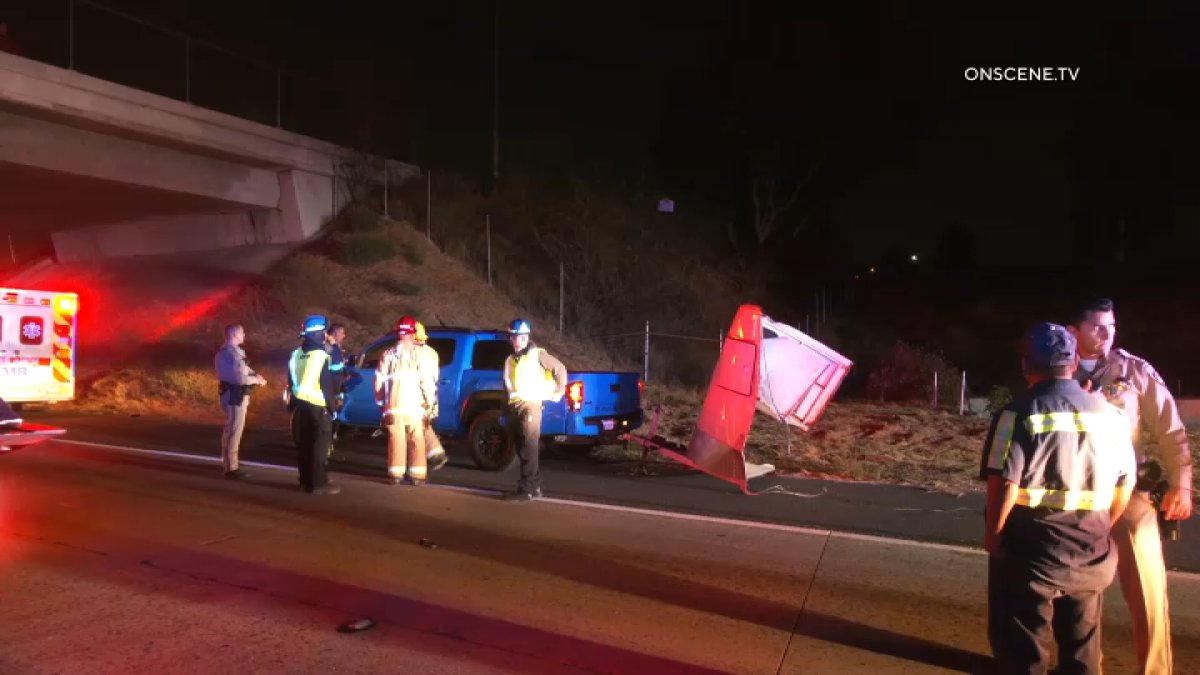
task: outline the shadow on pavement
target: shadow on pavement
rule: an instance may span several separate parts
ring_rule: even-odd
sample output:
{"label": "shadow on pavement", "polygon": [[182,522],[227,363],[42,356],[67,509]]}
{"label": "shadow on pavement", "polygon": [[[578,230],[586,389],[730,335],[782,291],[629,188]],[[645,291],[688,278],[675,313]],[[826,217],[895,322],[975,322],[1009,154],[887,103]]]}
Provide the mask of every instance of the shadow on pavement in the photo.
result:
{"label": "shadow on pavement", "polygon": [[[341,613],[347,620],[365,616],[403,628],[497,650],[493,658],[485,650],[461,650],[457,657],[495,666],[512,666],[508,654],[518,654],[546,661],[544,672],[561,672],[564,665],[600,672],[684,674],[705,674],[719,671],[449,608],[405,597],[217,555],[131,538],[110,537],[103,558],[97,559],[92,549],[83,562],[64,560],[61,555],[33,555],[30,560],[43,565],[63,568],[75,575],[83,565],[88,573],[107,574],[108,580],[135,587],[128,574],[117,572],[116,568],[134,564],[162,572],[184,575],[196,581],[219,584],[231,594],[248,591]],[[195,591],[174,585],[170,589],[183,600],[196,602]],[[330,639],[347,639],[333,637],[336,624],[330,624]],[[419,639],[408,647],[421,649]]]}
{"label": "shadow on pavement", "polygon": [[[345,531],[354,530],[415,545],[421,538],[434,537],[440,547],[457,553],[561,578],[585,585],[648,598],[706,613],[805,635],[846,646],[924,664],[968,671],[985,660],[982,655],[901,633],[807,611],[796,622],[801,598],[789,603],[695,581],[612,559],[612,552],[584,541],[564,543],[512,536],[435,517],[418,518],[402,508],[403,502],[380,503],[356,490],[336,497],[311,497],[269,478],[257,486],[253,478],[220,495],[222,499],[311,518]],[[99,461],[94,453],[78,452],[76,458],[168,472],[160,484],[172,492],[195,491],[197,473],[225,483],[217,471],[206,468],[185,472],[168,460],[130,455],[103,455]],[[276,572],[286,581],[291,573],[254,568],[238,571],[240,563],[177,548],[171,552],[186,561],[198,555],[213,559],[189,570],[209,576],[224,564],[232,578],[234,572],[251,574],[253,587],[273,587],[269,572]],[[733,580],[753,573],[761,583],[779,588],[795,582],[795,576],[779,573],[774,577],[734,564],[707,563],[708,573]],[[396,599],[406,611],[419,611],[466,622],[452,610]],[[393,616],[364,590],[346,587],[357,600],[382,617]],[[484,638],[492,631],[511,632],[516,628],[473,617],[483,623],[467,623]],[[509,504],[496,506],[520,511],[538,509],[538,504]],[[342,585],[329,581],[304,577],[302,586]],[[563,654],[587,647],[564,637]],[[413,498],[412,488],[390,488],[409,499]],[[678,672],[653,668],[649,670],[638,668],[627,672]],[[52,475],[52,467],[38,467],[32,470]],[[407,620],[402,612],[394,615],[399,623]],[[662,551],[662,558],[674,560],[670,551]],[[247,488],[270,487],[270,493]],[[279,500],[280,491],[293,493]]]}

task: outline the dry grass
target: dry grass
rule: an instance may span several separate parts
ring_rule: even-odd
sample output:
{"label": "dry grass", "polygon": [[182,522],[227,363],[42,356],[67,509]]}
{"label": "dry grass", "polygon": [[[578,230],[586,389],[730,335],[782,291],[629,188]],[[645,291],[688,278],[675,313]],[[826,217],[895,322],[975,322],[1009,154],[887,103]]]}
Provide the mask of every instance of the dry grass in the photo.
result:
{"label": "dry grass", "polygon": [[[977,417],[963,417],[947,412],[905,405],[834,401],[809,433],[790,427],[760,412],[756,415],[746,446],[747,461],[774,464],[781,475],[799,475],[812,477],[908,484],[955,493],[977,489],[978,460],[988,421]],[[703,402],[704,390],[673,388],[650,384],[644,393],[648,422],[656,406],[661,410],[658,434],[681,445],[687,445]],[[634,451],[609,449],[606,455],[632,457]]]}
{"label": "dry grass", "polygon": [[[396,257],[366,266],[341,265],[333,256],[309,251],[294,254],[270,271],[262,281],[243,288],[215,310],[162,338],[178,348],[173,355],[152,357],[153,362],[112,372],[99,371],[96,363],[81,362],[81,380],[85,381],[78,400],[61,408],[93,412],[158,415],[213,421],[220,420],[216,378],[208,364],[221,341],[223,325],[236,319],[247,327],[246,349],[251,365],[268,379],[268,386],[254,392],[249,413],[251,422],[285,429],[287,419],[279,398],[286,379],[286,357],[298,342],[298,325],[305,314],[319,313],[347,326],[349,351],[357,351],[390,330],[400,316],[411,313],[429,326],[447,325],[502,329],[516,316],[529,314],[494,290],[469,267],[441,252],[406,222],[384,221],[373,234],[395,242]],[[557,336],[552,318],[532,315],[538,341],[577,369],[604,369],[623,366],[612,361],[601,347]]]}
{"label": "dry grass", "polygon": [[[775,464],[779,474],[833,479],[904,484],[957,494],[982,489],[977,479],[980,458],[989,420],[920,406],[856,401],[833,401],[811,431],[805,432],[787,426],[760,411],[756,416],[745,448],[748,462]],[[683,389],[651,384],[646,387],[645,404],[648,426],[656,406],[662,411],[657,434],[686,447],[700,411],[705,391],[698,389]],[[601,452],[608,458],[631,459],[640,455],[640,448],[612,447]],[[1200,466],[1200,425],[1188,430],[1194,462]]]}

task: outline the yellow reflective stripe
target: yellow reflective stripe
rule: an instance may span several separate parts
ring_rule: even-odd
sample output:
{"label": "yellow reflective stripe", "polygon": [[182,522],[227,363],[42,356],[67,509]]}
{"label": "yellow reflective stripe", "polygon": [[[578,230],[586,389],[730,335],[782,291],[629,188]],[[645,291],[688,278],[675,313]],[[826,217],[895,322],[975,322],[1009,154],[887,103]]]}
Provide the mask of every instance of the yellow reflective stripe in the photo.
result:
{"label": "yellow reflective stripe", "polygon": [[1029,415],[1026,421],[1027,430],[1032,434],[1055,432],[1103,433],[1112,429],[1111,415],[1075,412],[1054,412]]}
{"label": "yellow reflective stripe", "polygon": [[296,397],[311,404],[321,406],[326,405],[324,394],[320,386],[320,375],[323,365],[329,358],[328,354],[322,350],[314,350],[300,354],[297,360],[300,366],[300,377],[296,389]]}
{"label": "yellow reflective stripe", "polygon": [[1011,447],[1017,413],[1010,411],[1003,411],[998,420],[989,451],[987,467],[990,469],[1003,470]]}
{"label": "yellow reflective stripe", "polygon": [[1114,494],[1113,490],[1092,491],[1086,490],[1056,490],[1029,488],[1019,488],[1016,503],[1023,506],[1032,507],[1043,507],[1061,510],[1108,510],[1111,506]]}

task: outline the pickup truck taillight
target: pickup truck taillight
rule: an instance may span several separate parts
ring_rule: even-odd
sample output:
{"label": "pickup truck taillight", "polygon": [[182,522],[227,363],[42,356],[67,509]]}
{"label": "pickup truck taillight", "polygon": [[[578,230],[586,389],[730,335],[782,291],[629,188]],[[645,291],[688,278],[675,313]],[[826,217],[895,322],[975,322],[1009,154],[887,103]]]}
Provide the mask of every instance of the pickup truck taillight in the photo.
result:
{"label": "pickup truck taillight", "polygon": [[640,398],[644,393],[645,382],[639,377],[637,384],[639,393]]}
{"label": "pickup truck taillight", "polygon": [[566,392],[567,407],[569,412],[578,412],[582,407],[584,400],[584,386],[582,381],[573,381],[568,384]]}

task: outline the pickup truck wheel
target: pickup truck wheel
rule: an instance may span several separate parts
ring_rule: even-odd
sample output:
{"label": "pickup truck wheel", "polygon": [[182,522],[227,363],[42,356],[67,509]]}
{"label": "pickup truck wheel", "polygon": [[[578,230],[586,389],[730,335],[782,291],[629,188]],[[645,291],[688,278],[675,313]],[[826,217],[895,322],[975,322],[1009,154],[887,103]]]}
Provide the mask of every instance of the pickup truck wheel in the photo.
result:
{"label": "pickup truck wheel", "polygon": [[501,423],[501,410],[488,410],[479,414],[471,423],[468,433],[468,439],[473,459],[479,468],[490,471],[503,471],[511,465],[515,458],[515,448],[508,430]]}

